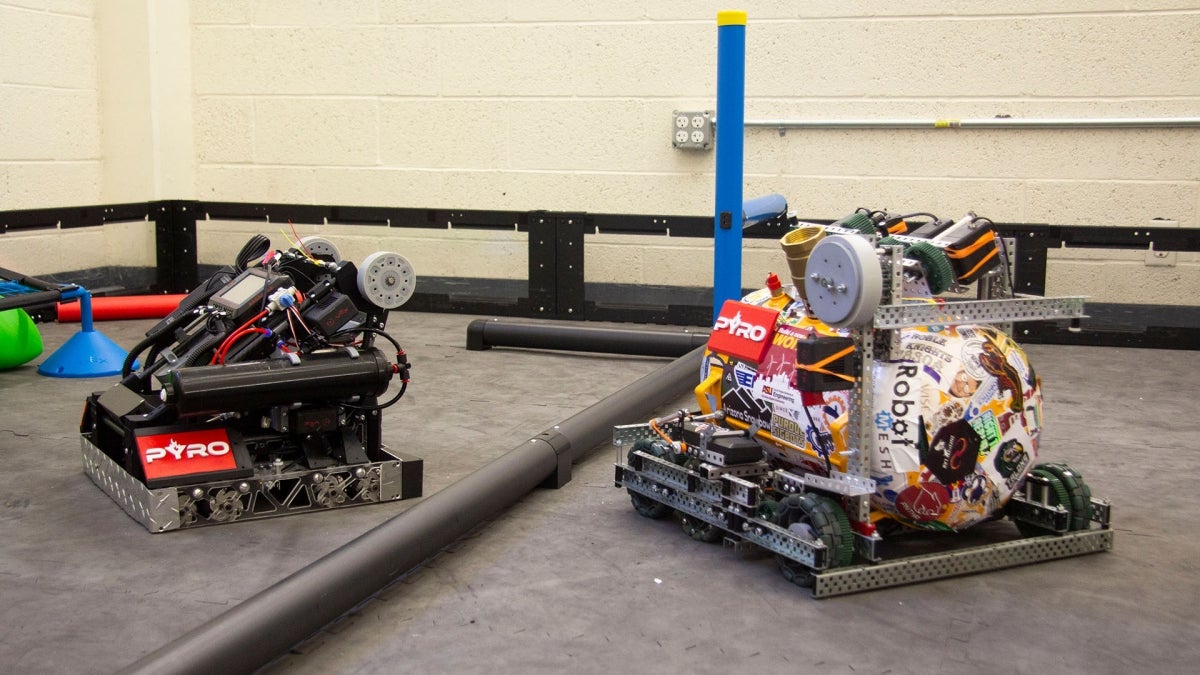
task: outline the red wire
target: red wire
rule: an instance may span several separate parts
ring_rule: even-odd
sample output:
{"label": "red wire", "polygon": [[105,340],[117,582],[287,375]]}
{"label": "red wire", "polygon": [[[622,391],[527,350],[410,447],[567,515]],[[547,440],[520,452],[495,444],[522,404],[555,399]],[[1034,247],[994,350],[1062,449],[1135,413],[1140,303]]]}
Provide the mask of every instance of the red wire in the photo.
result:
{"label": "red wire", "polygon": [[228,350],[236,339],[238,339],[256,322],[268,313],[268,309],[264,309],[257,314],[229,335],[221,344],[216,351],[210,363],[212,365],[224,362],[224,357]]}
{"label": "red wire", "polygon": [[231,336],[223,346],[222,350],[220,351],[218,363],[223,364],[227,355],[228,350],[239,340],[243,337],[252,333],[256,333],[265,335],[269,333],[267,329],[259,327],[255,327],[238,331]]}
{"label": "red wire", "polygon": [[297,244],[306,255],[308,258],[313,259],[314,257],[304,244],[302,243],[301,238],[298,234],[290,218],[289,221],[289,225],[291,228],[293,234],[296,238]]}

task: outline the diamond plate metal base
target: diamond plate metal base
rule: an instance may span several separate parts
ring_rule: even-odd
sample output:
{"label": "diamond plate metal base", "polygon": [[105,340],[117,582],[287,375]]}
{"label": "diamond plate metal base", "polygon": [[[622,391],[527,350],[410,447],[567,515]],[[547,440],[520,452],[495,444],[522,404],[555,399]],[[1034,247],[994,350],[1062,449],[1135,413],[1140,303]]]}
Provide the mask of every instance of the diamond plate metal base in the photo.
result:
{"label": "diamond plate metal base", "polygon": [[821,598],[963,575],[1111,550],[1113,545],[1113,530],[1101,529],[1024,539],[981,546],[950,552],[915,556],[886,562],[835,569],[815,574],[814,597]]}
{"label": "diamond plate metal base", "polygon": [[149,489],[85,437],[81,436],[81,450],[85,473],[128,514],[153,533],[374,503],[421,497],[423,481],[423,459],[382,449],[388,460],[313,470],[301,468],[257,467],[253,478]]}

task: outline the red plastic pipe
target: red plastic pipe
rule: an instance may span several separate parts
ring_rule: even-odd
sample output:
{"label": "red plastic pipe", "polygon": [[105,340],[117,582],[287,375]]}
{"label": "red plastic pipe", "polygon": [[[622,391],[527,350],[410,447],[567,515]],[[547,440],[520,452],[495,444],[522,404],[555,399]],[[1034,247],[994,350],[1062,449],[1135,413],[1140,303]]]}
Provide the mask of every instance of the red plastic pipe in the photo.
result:
{"label": "red plastic pipe", "polygon": [[[156,318],[162,318],[178,307],[180,303],[186,296],[182,294],[166,295],[96,297],[92,298],[93,321]],[[76,302],[58,304],[57,322],[80,322],[81,303]]]}

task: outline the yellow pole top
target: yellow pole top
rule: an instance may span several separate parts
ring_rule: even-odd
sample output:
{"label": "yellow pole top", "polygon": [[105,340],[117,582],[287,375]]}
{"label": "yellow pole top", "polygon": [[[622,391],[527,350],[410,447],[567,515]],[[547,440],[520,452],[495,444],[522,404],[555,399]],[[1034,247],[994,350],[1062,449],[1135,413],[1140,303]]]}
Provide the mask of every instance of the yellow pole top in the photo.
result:
{"label": "yellow pole top", "polygon": [[717,26],[734,25],[746,25],[747,21],[747,12],[743,10],[719,10],[717,16]]}

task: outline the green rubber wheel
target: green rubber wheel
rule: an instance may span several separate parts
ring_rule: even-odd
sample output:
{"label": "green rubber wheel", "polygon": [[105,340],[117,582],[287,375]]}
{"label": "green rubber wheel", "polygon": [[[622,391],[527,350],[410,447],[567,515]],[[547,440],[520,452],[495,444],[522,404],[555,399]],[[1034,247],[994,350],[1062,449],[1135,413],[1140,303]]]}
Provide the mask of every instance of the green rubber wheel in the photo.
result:
{"label": "green rubber wheel", "polygon": [[906,243],[899,240],[894,237],[888,236],[882,238],[877,241],[877,246],[902,246],[907,247],[908,245]]}
{"label": "green rubber wheel", "polygon": [[944,292],[955,281],[955,275],[951,264],[944,251],[931,243],[922,241],[911,246],[905,252],[905,257],[916,261],[920,263],[925,272],[925,277],[932,293],[937,294]]}
{"label": "green rubber wheel", "polygon": [[1040,467],[1060,481],[1067,495],[1068,507],[1071,513],[1070,530],[1075,531],[1088,529],[1090,522],[1091,494],[1090,489],[1083,480],[1082,476],[1068,465],[1060,463],[1046,463]]}
{"label": "green rubber wheel", "polygon": [[873,235],[877,232],[876,226],[874,222],[868,215],[861,212],[855,212],[855,213],[843,219],[836,224],[841,227],[848,229],[856,230],[862,234]]}
{"label": "green rubber wheel", "polygon": [[[1071,502],[1069,493],[1061,481],[1052,473],[1047,471],[1044,464],[1040,464],[1030,471],[1029,475],[1045,479],[1049,485],[1050,494],[1044,499],[1050,507],[1061,505],[1067,508],[1073,523],[1074,517],[1074,512],[1071,508]],[[1054,533],[1054,531],[1029,522],[1017,520],[1016,525],[1023,536],[1030,537],[1041,536]],[[1041,494],[1037,494],[1035,487],[1035,498],[1040,498]]]}
{"label": "green rubber wheel", "polygon": [[[789,496],[780,502],[776,514],[776,524],[802,536],[821,541],[830,552],[830,568],[845,566],[851,562],[853,554],[853,532],[845,512],[837,502],[828,497],[810,493]],[[777,560],[781,573],[788,581],[803,587],[811,587],[815,581],[814,572],[808,567],[778,554]]]}
{"label": "green rubber wheel", "polygon": [[[670,515],[674,510],[671,506],[650,498],[638,492],[627,488],[632,505],[637,513],[647,518],[658,520],[665,518]],[[627,454],[630,462],[635,451],[641,451],[659,457],[670,457],[671,453],[664,448],[665,444],[647,439],[636,441]]]}

